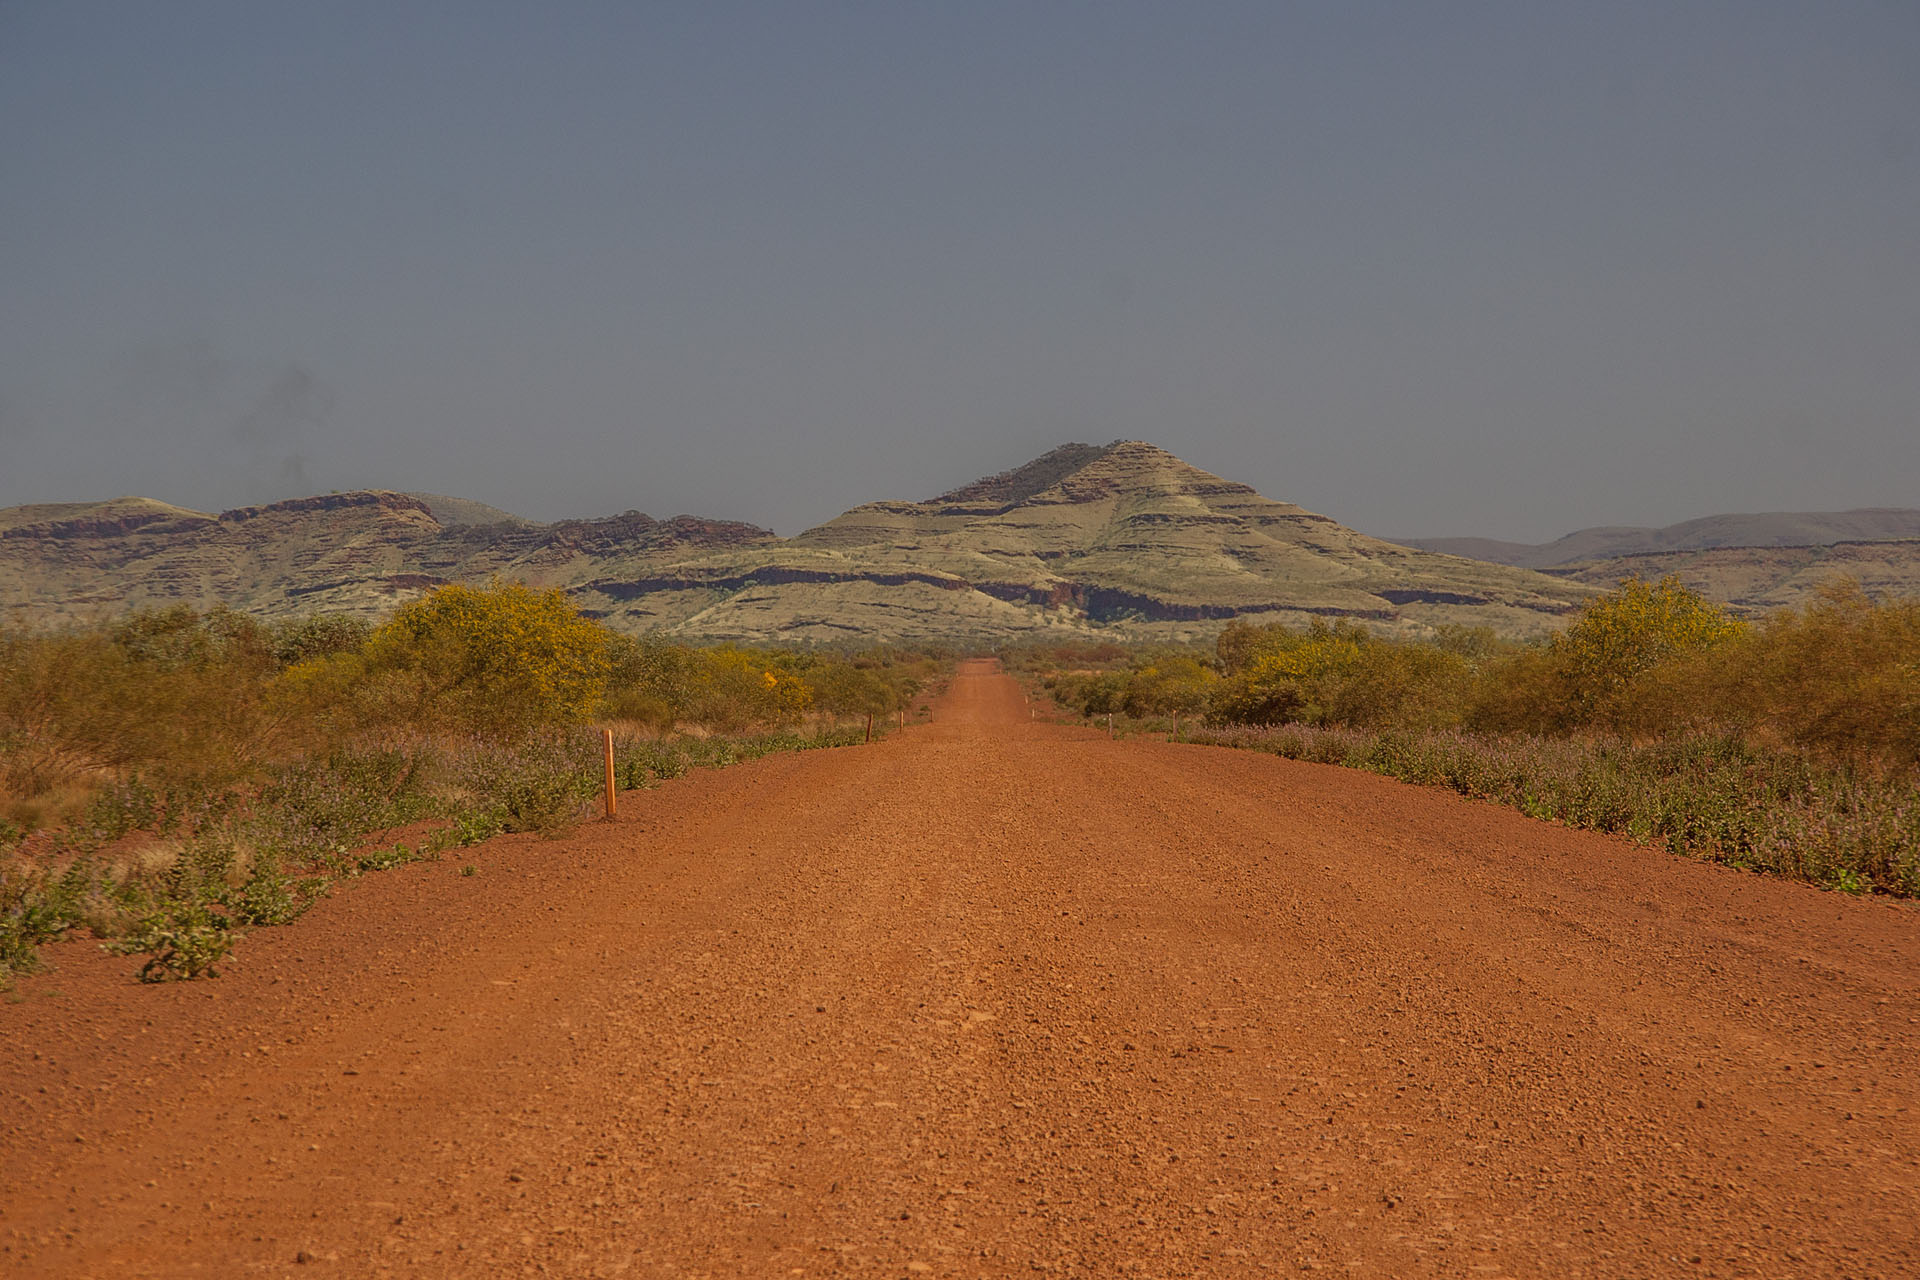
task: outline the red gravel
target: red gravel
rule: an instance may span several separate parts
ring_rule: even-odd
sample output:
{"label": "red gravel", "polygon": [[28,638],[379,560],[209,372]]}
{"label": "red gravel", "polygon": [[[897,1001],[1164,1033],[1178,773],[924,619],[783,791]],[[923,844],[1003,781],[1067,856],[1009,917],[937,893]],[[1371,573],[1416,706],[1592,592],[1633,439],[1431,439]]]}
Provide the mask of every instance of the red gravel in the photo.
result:
{"label": "red gravel", "polygon": [[1710,867],[1356,772],[1032,724],[1013,682],[976,663],[962,670],[932,723],[870,747],[771,758],[626,797],[620,819],[555,840],[505,838],[450,860],[372,876],[344,887],[298,924],[249,936],[220,981],[141,988],[131,962],[70,942],[0,1010],[0,1272],[39,1275],[1065,1275],[1232,1276],[1319,1270],[1354,1276],[1900,1276],[1920,1274],[1920,913]]}

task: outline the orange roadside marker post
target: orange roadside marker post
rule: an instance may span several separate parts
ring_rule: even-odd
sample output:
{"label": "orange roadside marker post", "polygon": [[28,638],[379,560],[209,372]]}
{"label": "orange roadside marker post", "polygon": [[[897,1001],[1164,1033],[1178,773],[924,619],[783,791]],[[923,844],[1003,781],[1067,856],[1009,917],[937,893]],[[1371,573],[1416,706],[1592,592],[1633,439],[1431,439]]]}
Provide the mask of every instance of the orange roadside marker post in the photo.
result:
{"label": "orange roadside marker post", "polygon": [[605,818],[610,821],[614,819],[616,814],[616,785],[614,747],[612,730],[608,728],[602,730],[603,740],[605,775]]}

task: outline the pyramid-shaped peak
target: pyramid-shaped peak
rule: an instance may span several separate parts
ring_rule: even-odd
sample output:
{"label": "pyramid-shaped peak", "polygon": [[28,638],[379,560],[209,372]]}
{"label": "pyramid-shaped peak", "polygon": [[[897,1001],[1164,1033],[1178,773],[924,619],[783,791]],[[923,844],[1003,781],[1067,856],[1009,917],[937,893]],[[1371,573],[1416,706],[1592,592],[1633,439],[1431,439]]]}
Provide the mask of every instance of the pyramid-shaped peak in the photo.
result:
{"label": "pyramid-shaped peak", "polygon": [[1097,446],[1081,443],[1066,443],[1017,468],[980,479],[940,495],[931,501],[944,504],[983,504],[1014,505],[1044,491],[1068,476],[1106,455],[1119,445]]}
{"label": "pyramid-shaped peak", "polygon": [[1145,441],[1123,440],[1113,442],[1077,468],[1076,472],[1092,472],[1132,477],[1141,480],[1157,477],[1170,480],[1198,476],[1211,481],[1220,481],[1219,477],[1203,471],[1163,448]]}
{"label": "pyramid-shaped peak", "polygon": [[1199,469],[1164,449],[1144,441],[1118,441],[1058,481],[1043,495],[1036,495],[1037,500],[1083,502],[1127,495],[1181,495],[1192,497],[1258,496],[1252,488]]}
{"label": "pyramid-shaped peak", "polygon": [[1198,469],[1161,447],[1143,441],[1120,440],[1101,447],[1074,442],[1060,446],[1018,468],[979,480],[933,499],[934,504],[991,506],[1004,509],[1032,501],[1076,501],[1124,492],[1169,491],[1200,493],[1253,493],[1251,489]]}

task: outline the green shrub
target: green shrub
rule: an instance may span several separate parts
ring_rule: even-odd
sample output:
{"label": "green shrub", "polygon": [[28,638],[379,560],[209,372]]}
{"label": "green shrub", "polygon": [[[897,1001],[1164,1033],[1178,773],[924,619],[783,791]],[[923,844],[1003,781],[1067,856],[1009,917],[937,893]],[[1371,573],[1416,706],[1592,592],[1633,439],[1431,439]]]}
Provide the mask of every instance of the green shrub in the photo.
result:
{"label": "green shrub", "polygon": [[76,922],[74,907],[61,885],[42,874],[24,867],[0,866],[0,986],[13,974],[33,973],[39,966],[37,946],[60,936]]}
{"label": "green shrub", "polygon": [[604,719],[636,722],[661,733],[671,733],[692,703],[687,649],[650,638],[610,632],[607,642],[609,668],[601,714]]}
{"label": "green shrub", "polygon": [[117,955],[149,954],[149,958],[136,975],[143,983],[218,977],[216,966],[229,955],[238,937],[224,914],[206,901],[196,899],[175,903],[141,921],[137,928],[121,939],[105,944],[105,949]]}
{"label": "green shrub", "polygon": [[802,674],[812,693],[812,704],[831,715],[846,717],[883,716],[896,708],[902,700],[899,691],[888,683],[879,670],[843,662],[816,663]]}
{"label": "green shrub", "polygon": [[1749,722],[1784,741],[1834,759],[1870,757],[1893,765],[1920,766],[1920,599],[1876,606],[1850,580],[1833,583],[1817,602],[1801,610],[1781,610],[1744,638],[1716,674],[1720,701],[1741,707]]}
{"label": "green shrub", "polygon": [[113,842],[136,830],[151,829],[158,825],[161,813],[160,797],[136,773],[125,781],[107,785],[95,794],[84,815],[82,826],[88,838],[99,843]]}
{"label": "green shrub", "polygon": [[503,819],[497,811],[489,809],[468,812],[457,816],[452,827],[460,847],[467,847],[481,843],[505,831]]}
{"label": "green shrub", "polygon": [[[668,780],[684,776],[691,767],[691,760],[685,751],[672,744],[661,742],[637,742],[628,746],[624,754],[630,768],[658,779]],[[629,774],[636,779],[627,786],[640,785],[639,774]]]}
{"label": "green shrub", "polygon": [[388,870],[418,860],[418,852],[403,842],[397,842],[391,846],[373,850],[360,856],[357,863],[357,870],[362,872]]}
{"label": "green shrub", "polygon": [[348,615],[315,615],[279,622],[270,629],[270,647],[275,662],[283,668],[314,660],[356,653],[371,637],[374,628],[366,619]]}
{"label": "green shrub", "polygon": [[426,786],[437,752],[423,744],[401,747],[341,748],[322,758],[295,762],[276,770],[255,807],[265,843],[296,855],[313,856],[354,844],[368,833],[409,823],[434,814],[437,805]]}
{"label": "green shrub", "polygon": [[1326,693],[1326,717],[1328,722],[1360,728],[1438,729],[1458,725],[1464,716],[1472,673],[1471,663],[1460,654],[1430,645],[1376,641],[1361,644]]}
{"label": "green shrub", "polygon": [[509,832],[552,832],[578,819],[585,802],[603,786],[598,742],[583,734],[577,737],[549,736],[526,738],[507,747],[476,738],[467,742],[446,762],[451,778]]}
{"label": "green shrub", "polygon": [[264,854],[255,857],[249,876],[239,887],[231,889],[219,900],[233,921],[240,925],[263,926],[285,925],[302,915],[327,892],[327,881],[322,877],[297,877],[286,872],[278,855]]}
{"label": "green shrub", "polygon": [[497,810],[476,808],[458,811],[451,821],[431,834],[420,850],[420,857],[435,860],[446,850],[476,845],[502,833],[504,829],[502,816]]}

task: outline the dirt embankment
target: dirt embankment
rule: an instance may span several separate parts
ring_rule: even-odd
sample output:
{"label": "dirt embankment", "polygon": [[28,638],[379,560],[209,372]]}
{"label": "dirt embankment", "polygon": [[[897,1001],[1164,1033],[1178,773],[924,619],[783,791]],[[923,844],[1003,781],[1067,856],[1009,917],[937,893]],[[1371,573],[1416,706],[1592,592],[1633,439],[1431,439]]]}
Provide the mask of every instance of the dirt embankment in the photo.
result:
{"label": "dirt embankment", "polygon": [[0,1272],[39,1275],[1141,1275],[1878,1276],[1920,1274],[1920,914],[1687,862],[1355,772],[1032,724],[1013,682],[977,665],[956,678],[933,723],[867,748],[772,758],[628,798],[620,819],[554,842],[510,837],[471,852],[480,873],[424,864],[354,882],[294,927],[255,934],[219,982],[142,989],[122,961],[67,943],[0,1015]]}

